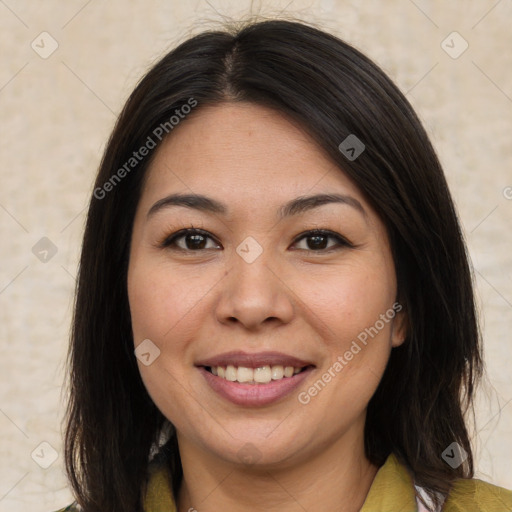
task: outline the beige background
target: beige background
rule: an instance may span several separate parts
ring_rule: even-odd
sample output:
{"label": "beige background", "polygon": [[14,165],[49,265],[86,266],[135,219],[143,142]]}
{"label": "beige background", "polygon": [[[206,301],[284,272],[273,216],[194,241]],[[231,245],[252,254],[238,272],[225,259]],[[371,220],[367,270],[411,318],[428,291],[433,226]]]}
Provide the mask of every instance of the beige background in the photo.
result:
{"label": "beige background", "polygon": [[[484,339],[489,382],[479,401],[476,441],[478,477],[512,489],[512,353],[510,331],[512,324],[512,24],[512,3],[507,0],[442,1],[428,0],[349,1],[343,0],[240,2],[194,0],[187,3],[176,1],[31,1],[0,0],[0,38],[2,61],[0,72],[0,224],[2,243],[2,263],[0,267],[0,376],[0,511],[52,511],[72,500],[63,471],[61,427],[65,396],[61,392],[77,262],[86,207],[97,165],[117,114],[140,76],[156,58],[189,35],[221,21],[224,17],[260,13],[271,17],[280,11],[315,22],[352,43],[382,65],[416,108],[437,148],[460,212],[475,269],[478,298],[484,322]],[[459,58],[452,58],[440,45],[455,30],[470,46]],[[42,237],[50,238],[58,252],[43,263],[31,250]],[[39,54],[52,48],[49,36],[38,36],[46,30],[59,46],[46,60],[31,48],[32,41]],[[463,49],[464,40],[451,37],[447,41],[452,53]],[[49,464],[54,448],[57,459],[48,469],[41,468],[33,459]]]}

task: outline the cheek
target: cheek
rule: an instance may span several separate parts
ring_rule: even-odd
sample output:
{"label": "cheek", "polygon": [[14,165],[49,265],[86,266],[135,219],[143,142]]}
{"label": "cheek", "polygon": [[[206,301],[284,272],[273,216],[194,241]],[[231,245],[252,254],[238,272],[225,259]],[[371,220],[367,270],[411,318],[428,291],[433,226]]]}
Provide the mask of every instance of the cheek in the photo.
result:
{"label": "cheek", "polygon": [[[302,403],[313,401],[329,418],[331,413],[324,410],[343,410],[349,415],[360,414],[374,393],[385,369],[391,350],[391,339],[396,291],[394,267],[384,253],[368,254],[367,260],[362,263],[334,269],[330,276],[311,275],[303,283],[300,293],[306,300],[310,314],[310,321],[315,323],[317,332],[322,331],[323,342],[328,354],[312,387],[303,390]],[[335,412],[331,420],[335,422]]]}
{"label": "cheek", "polygon": [[[382,257],[373,265],[356,265],[339,268],[328,274],[318,275],[311,274],[299,284],[298,292],[310,311],[312,318],[317,318],[316,323],[324,326],[325,339],[331,340],[332,345],[342,348],[345,343],[375,323],[395,302],[396,288],[394,273],[390,271]],[[386,328],[381,330],[389,332],[391,324],[386,324]]]}
{"label": "cheek", "polygon": [[164,352],[149,366],[145,366],[138,360],[139,371],[145,387],[154,404],[169,421],[180,431],[194,432],[197,428],[194,424],[195,418],[200,416],[201,411],[196,405],[198,398],[188,388],[185,376],[182,372],[182,368],[178,365],[173,365]]}
{"label": "cheek", "polygon": [[144,384],[154,403],[172,423],[182,429],[191,428],[187,423],[187,416],[182,414],[190,398],[184,372],[189,357],[187,352],[188,340],[193,339],[197,321],[197,304],[200,298],[200,286],[196,279],[191,282],[175,271],[157,261],[135,256],[130,261],[127,284],[134,341],[135,346],[148,339],[157,346],[158,354],[149,365],[143,364],[142,360],[137,360],[139,371]]}
{"label": "cheek", "polygon": [[205,293],[211,286],[208,282],[204,283],[204,276],[196,275],[185,276],[177,270],[159,262],[150,262],[142,259],[131,262],[128,277],[128,293],[135,344],[139,343],[142,339],[149,338],[163,346],[172,333],[178,331],[182,334],[177,339],[181,339],[187,335],[184,331],[194,315],[196,307],[200,302]]}

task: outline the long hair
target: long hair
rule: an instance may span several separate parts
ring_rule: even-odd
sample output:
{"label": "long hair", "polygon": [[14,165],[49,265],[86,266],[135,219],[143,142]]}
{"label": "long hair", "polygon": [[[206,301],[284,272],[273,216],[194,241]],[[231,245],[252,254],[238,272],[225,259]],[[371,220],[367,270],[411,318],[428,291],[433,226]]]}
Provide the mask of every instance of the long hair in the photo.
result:
{"label": "long hair", "polygon": [[[128,255],[134,217],[146,172],[156,150],[134,163],[133,154],[165,126],[167,137],[172,137],[171,116],[196,101],[194,109],[226,102],[249,102],[275,109],[302,126],[339,168],[360,188],[384,222],[390,238],[397,277],[398,299],[407,314],[408,333],[406,342],[392,350],[385,373],[368,406],[365,430],[365,454],[371,462],[380,466],[392,452],[407,466],[416,483],[424,487],[435,502],[437,493],[448,494],[454,479],[473,477],[473,456],[465,420],[482,367],[480,337],[466,247],[441,165],[426,133],[406,98],[376,64],[344,41],[310,25],[294,21],[272,20],[205,32],[190,38],[160,59],[140,81],[123,108],[104,153],[89,206],[79,268],[69,357],[70,398],[66,418],[65,447],[66,469],[77,500],[85,512],[141,510],[149,460],[167,420],[155,406],[144,387],[136,364],[127,294]],[[162,451],[172,474],[172,487],[176,495],[183,475],[174,430]],[[453,469],[444,462],[441,453],[455,441],[469,454],[465,463]],[[348,158],[338,147],[351,134],[366,146],[357,159]]]}

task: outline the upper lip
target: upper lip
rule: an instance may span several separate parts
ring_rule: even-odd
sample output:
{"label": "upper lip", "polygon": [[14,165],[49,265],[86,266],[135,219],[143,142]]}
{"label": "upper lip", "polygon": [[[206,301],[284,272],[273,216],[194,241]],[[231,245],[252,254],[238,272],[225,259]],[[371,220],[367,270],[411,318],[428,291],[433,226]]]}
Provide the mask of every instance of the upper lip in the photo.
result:
{"label": "upper lip", "polygon": [[264,366],[274,366],[278,365],[287,366],[292,366],[298,368],[313,365],[312,363],[289,355],[273,351],[269,351],[254,353],[248,353],[240,351],[232,351],[213,356],[213,357],[201,360],[195,363],[196,366],[212,367],[232,365],[238,367],[256,368]]}

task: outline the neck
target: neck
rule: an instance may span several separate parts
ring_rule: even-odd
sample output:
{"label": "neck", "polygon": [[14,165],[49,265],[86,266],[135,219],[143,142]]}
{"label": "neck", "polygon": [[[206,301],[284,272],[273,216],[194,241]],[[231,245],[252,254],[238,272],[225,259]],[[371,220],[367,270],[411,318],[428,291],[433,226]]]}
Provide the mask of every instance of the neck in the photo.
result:
{"label": "neck", "polygon": [[285,465],[245,466],[229,463],[216,457],[208,456],[183,440],[180,440],[180,450],[183,468],[183,480],[178,499],[178,512],[190,511],[211,512],[221,510],[230,510],[258,512],[295,512],[307,510],[321,510],[325,512],[358,512],[363,505],[378,468],[370,463],[364,455],[363,439],[341,439],[301,461],[297,460]]}

